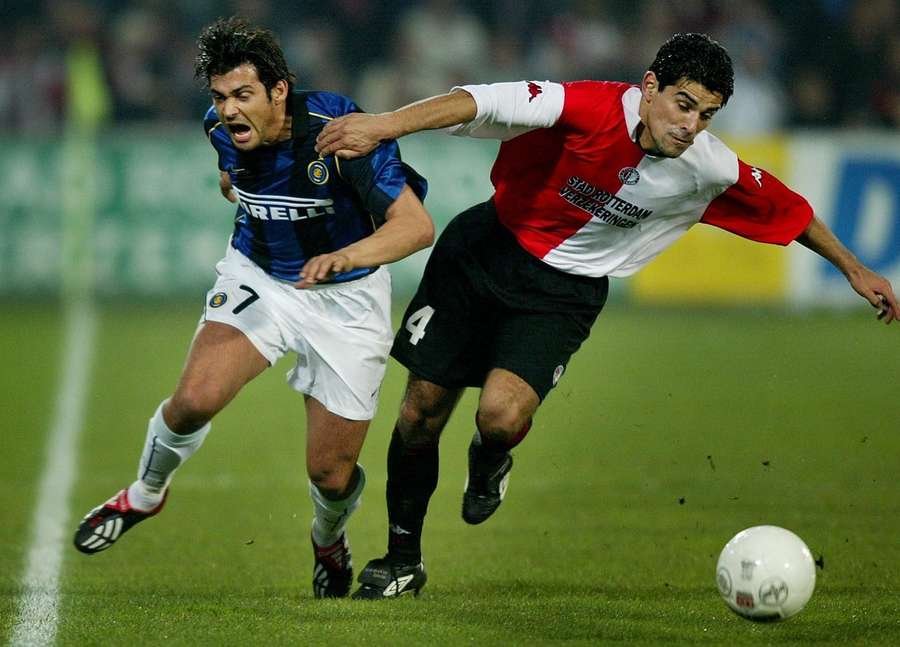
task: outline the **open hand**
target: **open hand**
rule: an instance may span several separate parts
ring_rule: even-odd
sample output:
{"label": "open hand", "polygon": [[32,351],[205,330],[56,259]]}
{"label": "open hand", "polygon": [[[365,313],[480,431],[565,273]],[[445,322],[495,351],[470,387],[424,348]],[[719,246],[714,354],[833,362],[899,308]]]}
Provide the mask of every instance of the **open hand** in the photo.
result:
{"label": "open hand", "polygon": [[341,252],[334,252],[313,257],[305,264],[300,273],[300,280],[294,285],[298,289],[303,289],[311,287],[334,276],[335,274],[352,270],[354,266],[348,255]]}
{"label": "open hand", "polygon": [[345,159],[359,157],[368,153],[376,147],[382,139],[389,138],[383,127],[384,116],[361,113],[352,113],[329,121],[318,135],[315,148],[318,154],[324,157],[332,154]]}
{"label": "open hand", "polygon": [[886,278],[864,267],[861,271],[851,274],[848,279],[853,289],[879,311],[877,317],[888,325],[894,320],[900,320],[900,305],[892,289],[891,283]]}

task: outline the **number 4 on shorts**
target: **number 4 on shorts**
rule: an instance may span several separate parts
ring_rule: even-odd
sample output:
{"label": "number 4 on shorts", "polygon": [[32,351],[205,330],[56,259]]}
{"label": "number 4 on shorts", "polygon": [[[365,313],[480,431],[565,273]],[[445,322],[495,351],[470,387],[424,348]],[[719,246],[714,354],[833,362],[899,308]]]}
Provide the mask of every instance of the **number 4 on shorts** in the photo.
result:
{"label": "number 4 on shorts", "polygon": [[415,346],[424,336],[426,331],[426,327],[435,311],[431,306],[426,305],[412,313],[408,318],[405,325],[405,329],[410,332],[410,343]]}

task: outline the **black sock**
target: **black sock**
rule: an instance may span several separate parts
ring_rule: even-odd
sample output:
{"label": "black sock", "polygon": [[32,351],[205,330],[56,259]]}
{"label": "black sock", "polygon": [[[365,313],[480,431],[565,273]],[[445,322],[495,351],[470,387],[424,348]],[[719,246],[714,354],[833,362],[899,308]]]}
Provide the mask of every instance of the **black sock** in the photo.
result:
{"label": "black sock", "polygon": [[507,443],[495,436],[488,436],[476,430],[475,436],[470,444],[473,447],[479,461],[491,465],[496,465],[502,462],[511,448]]}
{"label": "black sock", "polygon": [[428,503],[438,483],[439,454],[437,441],[427,444],[406,445],[395,427],[392,437],[388,454],[387,502],[389,522],[388,552],[390,556],[406,563],[418,563],[421,559],[421,536]]}

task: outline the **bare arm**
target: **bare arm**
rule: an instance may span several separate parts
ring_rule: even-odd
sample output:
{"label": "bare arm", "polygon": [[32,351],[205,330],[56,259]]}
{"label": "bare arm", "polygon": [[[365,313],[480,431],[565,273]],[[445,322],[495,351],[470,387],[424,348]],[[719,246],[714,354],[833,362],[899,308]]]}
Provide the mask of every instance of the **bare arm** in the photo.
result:
{"label": "bare arm", "polygon": [[896,319],[900,320],[900,306],[888,280],[874,272],[865,266],[838,240],[827,226],[818,219],[814,217],[804,232],[797,238],[798,242],[828,260],[843,273],[854,290],[879,310],[878,319],[884,319],[887,324]]}
{"label": "bare arm", "polygon": [[310,259],[300,272],[301,280],[296,283],[296,288],[307,288],[336,274],[362,267],[371,267],[396,261],[432,244],[434,239],[434,226],[432,220],[419,199],[409,186],[405,186],[398,197],[390,206],[385,214],[386,222],[373,234],[332,253],[320,255]]}
{"label": "bare arm", "polygon": [[422,100],[390,112],[377,114],[355,113],[338,118],[328,123],[317,138],[316,151],[323,156],[335,154],[343,158],[358,157],[371,151],[383,140],[395,139],[418,131],[443,128],[469,122],[476,117],[477,107],[474,98],[464,90],[456,91]]}
{"label": "bare arm", "polygon": [[223,196],[232,203],[237,203],[237,198],[232,188],[232,184],[228,173],[224,171],[220,171],[220,181],[219,179],[220,190]]}

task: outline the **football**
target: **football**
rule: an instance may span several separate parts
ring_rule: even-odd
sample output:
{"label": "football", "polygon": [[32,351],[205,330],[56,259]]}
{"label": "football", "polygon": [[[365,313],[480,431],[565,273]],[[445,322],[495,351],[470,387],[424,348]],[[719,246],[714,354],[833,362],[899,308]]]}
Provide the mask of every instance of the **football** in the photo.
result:
{"label": "football", "polygon": [[807,604],[814,590],[816,576],[813,556],[803,540],[791,531],[775,526],[764,525],[748,528],[738,533],[723,547],[716,566],[716,579],[719,592],[729,608],[742,617],[757,621],[778,621],[795,615]]}

